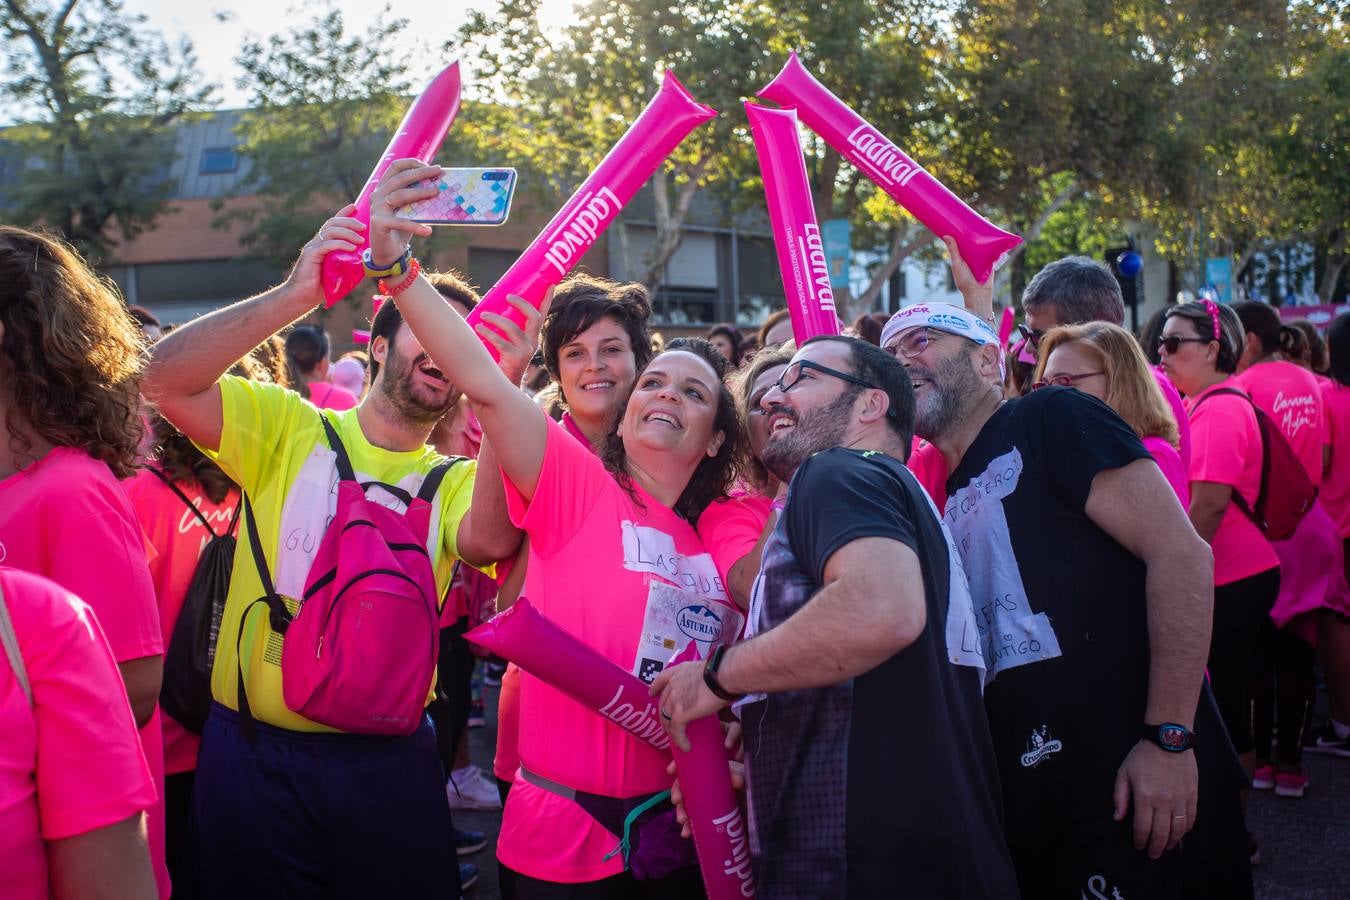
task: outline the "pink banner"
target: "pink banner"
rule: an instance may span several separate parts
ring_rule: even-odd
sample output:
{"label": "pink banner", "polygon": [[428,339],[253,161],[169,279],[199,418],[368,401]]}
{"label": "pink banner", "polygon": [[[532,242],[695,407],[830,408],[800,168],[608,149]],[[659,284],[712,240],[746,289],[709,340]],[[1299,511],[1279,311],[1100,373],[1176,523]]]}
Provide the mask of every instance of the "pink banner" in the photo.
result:
{"label": "pink banner", "polygon": [[[459,109],[461,85],[458,62],[453,62],[437,75],[408,110],[381,158],[377,163],[356,201],[357,208],[353,216],[369,226],[371,197],[392,161],[410,157],[429,163],[438,151]],[[336,251],[328,254],[322,261],[321,277],[327,308],[332,306],[366,278],[361,256],[368,245],[368,238],[354,251]]]}
{"label": "pink banner", "polygon": [[757,95],[783,107],[796,109],[802,121],[939,237],[954,236],[963,258],[981,284],[987,282],[1001,260],[1022,242],[1020,237],[1001,230],[973,210],[804,69],[795,51],[778,75]]}
{"label": "pink banner", "polygon": [[[694,128],[717,115],[717,111],[696,102],[671,71],[667,71],[657,94],[621,138],[526,250],[468,316],[470,327],[476,326],[485,311],[502,315],[523,326],[524,316],[507,303],[507,295],[517,295],[539,308],[548,289],[563,280],[648,179]],[[484,342],[495,359],[499,353],[492,344]]]}
{"label": "pink banner", "polygon": [[838,321],[822,237],[818,226],[797,127],[797,115],[792,109],[774,110],[746,102],[745,106],[761,170],[787,304],[796,342],[799,346],[811,337],[838,333]]}

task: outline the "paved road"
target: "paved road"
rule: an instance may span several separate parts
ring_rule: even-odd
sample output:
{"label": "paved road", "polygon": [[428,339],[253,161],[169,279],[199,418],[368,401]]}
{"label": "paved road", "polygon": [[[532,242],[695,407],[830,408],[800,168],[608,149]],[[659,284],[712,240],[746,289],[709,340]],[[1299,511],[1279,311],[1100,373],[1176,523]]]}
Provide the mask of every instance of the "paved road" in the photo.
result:
{"label": "paved road", "polygon": [[[1347,900],[1350,896],[1350,760],[1308,754],[1305,759],[1311,782],[1307,796],[1298,800],[1277,797],[1271,792],[1253,792],[1248,823],[1259,839],[1263,862],[1254,869],[1257,900]],[[491,840],[487,849],[465,860],[479,865],[481,880],[467,894],[468,900],[494,900],[499,897],[494,849],[501,813],[457,812],[454,820],[459,827],[487,832]],[[471,752],[474,762],[490,772],[496,737],[496,688],[483,690],[488,714],[488,727],[471,730]]]}

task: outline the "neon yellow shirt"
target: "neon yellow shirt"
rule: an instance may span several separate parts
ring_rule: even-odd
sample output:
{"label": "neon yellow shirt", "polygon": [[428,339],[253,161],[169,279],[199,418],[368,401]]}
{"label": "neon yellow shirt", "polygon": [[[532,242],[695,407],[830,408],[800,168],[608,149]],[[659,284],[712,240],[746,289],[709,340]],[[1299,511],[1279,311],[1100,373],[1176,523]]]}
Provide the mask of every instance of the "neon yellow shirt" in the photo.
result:
{"label": "neon yellow shirt", "polygon": [[[274,586],[294,614],[327,521],[336,509],[336,458],[324,435],[318,409],[293,392],[277,386],[225,375],[220,381],[224,425],[218,452],[201,449],[242,487],[251,503]],[[271,629],[263,603],[250,610],[239,654],[236,647],[243,610],[264,593],[250,548],[246,522],[241,518],[231,583],[218,638],[212,676],[213,699],[237,711],[238,658],[242,655],[244,679],[251,711],[258,721],[297,731],[334,731],[288,710],[283,699],[280,661],[284,638]],[[393,485],[414,496],[427,473],[446,458],[429,447],[409,452],[393,452],[370,445],[361,430],[355,409],[339,412],[323,411],[342,440],[359,480]],[[451,466],[435,498],[427,547],[433,563],[439,597],[444,598],[457,554],[456,535],[471,498],[477,462],[468,459]],[[367,489],[367,497],[402,512],[406,505],[393,494],[377,486]]]}

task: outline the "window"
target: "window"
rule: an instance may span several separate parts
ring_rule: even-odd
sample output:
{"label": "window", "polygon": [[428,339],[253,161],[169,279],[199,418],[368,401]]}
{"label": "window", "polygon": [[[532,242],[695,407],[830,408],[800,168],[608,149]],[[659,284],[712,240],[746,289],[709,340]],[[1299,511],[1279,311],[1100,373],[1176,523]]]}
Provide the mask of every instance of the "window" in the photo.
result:
{"label": "window", "polygon": [[216,147],[214,148],[207,148],[202,151],[199,167],[199,174],[205,175],[214,174],[225,174],[235,172],[238,166],[238,155],[235,149],[231,147]]}

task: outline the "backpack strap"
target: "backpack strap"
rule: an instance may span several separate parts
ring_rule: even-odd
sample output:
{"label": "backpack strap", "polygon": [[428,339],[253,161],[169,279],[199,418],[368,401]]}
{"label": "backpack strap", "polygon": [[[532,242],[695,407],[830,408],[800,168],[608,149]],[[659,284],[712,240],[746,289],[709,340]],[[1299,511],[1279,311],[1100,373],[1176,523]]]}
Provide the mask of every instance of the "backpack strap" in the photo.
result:
{"label": "backpack strap", "polygon": [[268,609],[271,628],[278,633],[284,635],[292,619],[283,599],[276,592],[263,551],[254,514],[246,495],[241,495],[241,504],[243,508],[249,534],[249,543],[258,575],[264,591],[263,595],[248,604],[241,615],[239,628],[236,640],[237,703],[242,731],[250,744],[256,741],[255,722],[248,701],[242,668],[242,637],[247,619],[254,606],[262,602]]}
{"label": "backpack strap", "polygon": [[335,429],[327,416],[320,413],[319,417],[322,423],[328,443],[336,455],[336,466],[340,479],[353,482],[357,481],[355,473],[348,454]]}
{"label": "backpack strap", "polygon": [[416,495],[416,499],[424,500],[430,503],[434,498],[441,484],[451,468],[458,462],[462,461],[462,457],[453,457],[439,464],[427,473]]}
{"label": "backpack strap", "polygon": [[17,636],[4,596],[3,587],[0,585],[0,644],[3,644],[4,651],[14,675],[30,706],[34,705],[31,685],[18,643]]}
{"label": "backpack strap", "polygon": [[[196,504],[194,504],[169,476],[156,466],[149,466],[145,468],[157,477],[189,508],[204,527],[215,537],[220,537],[223,535],[217,534],[207,518]],[[228,534],[233,528],[238,516],[239,510],[236,506],[235,516],[231,523],[230,528],[224,533]]]}
{"label": "backpack strap", "polygon": [[1264,532],[1266,526],[1264,512],[1267,496],[1271,456],[1262,421],[1262,412],[1246,392],[1233,388],[1219,388],[1207,393],[1199,399],[1191,409],[1192,413],[1211,397],[1222,394],[1234,395],[1243,398],[1253,409],[1262,443],[1262,460],[1260,482],[1254,510],[1242,496],[1235,485],[1230,495],[1232,503],[1260,529]]}

